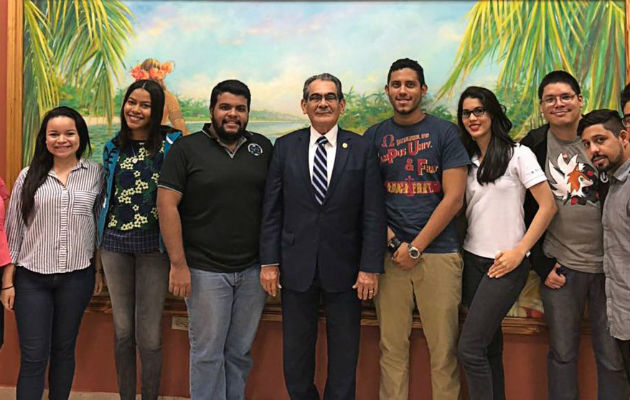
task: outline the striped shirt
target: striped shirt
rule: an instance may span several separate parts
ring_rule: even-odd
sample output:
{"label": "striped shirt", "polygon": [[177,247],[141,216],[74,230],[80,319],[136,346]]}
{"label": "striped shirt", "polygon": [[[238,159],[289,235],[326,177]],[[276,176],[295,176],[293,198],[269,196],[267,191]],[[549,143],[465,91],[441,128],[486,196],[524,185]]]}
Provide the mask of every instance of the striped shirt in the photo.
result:
{"label": "striped shirt", "polygon": [[25,226],[21,212],[21,192],[28,168],[24,168],[20,173],[13,189],[6,219],[6,230],[12,262],[31,271],[42,274],[64,273],[87,268],[94,254],[96,235],[96,223],[102,200],[104,184],[104,174],[102,166],[89,160],[81,159],[69,175],[65,187],[59,180],[52,169],[48,172],[48,177],[35,193],[34,205],[29,224]]}

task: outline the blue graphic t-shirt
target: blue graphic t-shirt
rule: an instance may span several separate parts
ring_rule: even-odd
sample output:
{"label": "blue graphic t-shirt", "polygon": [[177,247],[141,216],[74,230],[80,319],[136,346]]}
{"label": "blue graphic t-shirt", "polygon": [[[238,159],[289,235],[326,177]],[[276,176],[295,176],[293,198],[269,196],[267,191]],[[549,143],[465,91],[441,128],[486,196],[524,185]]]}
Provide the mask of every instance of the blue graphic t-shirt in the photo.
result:
{"label": "blue graphic t-shirt", "polygon": [[[414,239],[424,226],[443,197],[442,184],[442,171],[453,168],[470,165],[470,160],[460,140],[457,126],[450,122],[427,114],[423,120],[413,125],[405,126],[397,125],[391,118],[373,126],[366,131],[365,136],[372,141],[378,154],[381,172],[386,189],[386,207],[389,226],[400,240],[408,242]],[[428,253],[449,253],[459,250],[454,223],[452,220],[448,225],[424,251]]]}

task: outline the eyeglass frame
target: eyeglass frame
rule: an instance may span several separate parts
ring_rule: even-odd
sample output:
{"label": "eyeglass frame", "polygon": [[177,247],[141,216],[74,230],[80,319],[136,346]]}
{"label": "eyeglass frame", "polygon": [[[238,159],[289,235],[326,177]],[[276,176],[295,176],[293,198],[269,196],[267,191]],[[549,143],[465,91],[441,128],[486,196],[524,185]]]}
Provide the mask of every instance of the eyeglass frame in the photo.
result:
{"label": "eyeglass frame", "polygon": [[462,110],[462,119],[469,119],[471,115],[473,115],[477,118],[479,118],[486,114],[489,111],[483,107],[477,107],[472,110]]}
{"label": "eyeglass frame", "polygon": [[564,93],[559,95],[553,96],[550,95],[545,97],[540,100],[542,104],[548,107],[553,106],[558,103],[567,104],[577,97],[582,95],[575,93],[572,94]]}

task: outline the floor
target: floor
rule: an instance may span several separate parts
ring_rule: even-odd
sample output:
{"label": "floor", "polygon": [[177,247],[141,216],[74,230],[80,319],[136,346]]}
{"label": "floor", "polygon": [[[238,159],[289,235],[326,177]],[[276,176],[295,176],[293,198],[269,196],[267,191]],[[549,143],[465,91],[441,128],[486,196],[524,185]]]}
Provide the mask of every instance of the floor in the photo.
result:
{"label": "floor", "polygon": [[[70,396],[69,400],[115,400],[119,399],[118,393],[99,393],[73,392]],[[11,400],[15,399],[15,388],[0,387],[0,400]],[[160,397],[159,400],[183,400],[188,399],[183,397]],[[47,399],[46,393],[43,399]],[[140,399],[139,394],[136,398]]]}

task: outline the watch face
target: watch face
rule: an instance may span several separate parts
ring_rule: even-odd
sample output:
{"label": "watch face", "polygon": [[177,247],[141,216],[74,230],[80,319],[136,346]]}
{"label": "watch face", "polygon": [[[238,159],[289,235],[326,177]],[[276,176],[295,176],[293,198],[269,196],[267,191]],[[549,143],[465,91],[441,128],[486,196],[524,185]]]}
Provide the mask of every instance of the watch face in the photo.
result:
{"label": "watch face", "polygon": [[415,259],[419,257],[420,255],[420,253],[418,249],[414,247],[410,247],[409,249],[409,253],[410,257]]}

